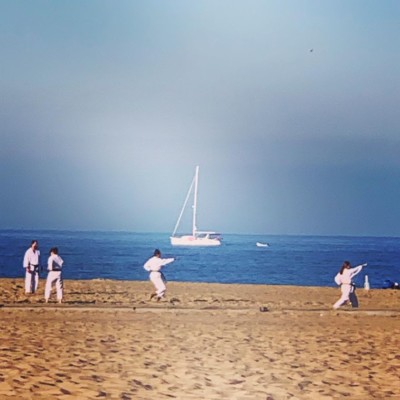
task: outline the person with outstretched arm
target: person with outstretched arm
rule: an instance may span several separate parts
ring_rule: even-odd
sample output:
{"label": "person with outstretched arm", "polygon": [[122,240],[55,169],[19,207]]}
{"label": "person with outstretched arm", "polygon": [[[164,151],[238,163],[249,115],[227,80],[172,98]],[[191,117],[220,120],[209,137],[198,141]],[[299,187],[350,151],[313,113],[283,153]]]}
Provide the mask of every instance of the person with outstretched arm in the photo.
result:
{"label": "person with outstretched arm", "polygon": [[151,295],[150,300],[154,297],[157,297],[157,301],[164,297],[166,290],[166,281],[164,276],[161,270],[164,266],[174,261],[174,258],[167,258],[165,259],[161,258],[161,253],[159,249],[156,249],[153,256],[144,264],[144,269],[150,273],[149,277],[155,288],[155,292]]}
{"label": "person with outstretched arm", "polygon": [[338,273],[335,277],[335,282],[340,285],[341,291],[341,297],[333,306],[334,309],[337,309],[349,301],[350,301],[350,297],[354,290],[354,285],[351,279],[361,271],[363,267],[367,266],[366,263],[353,268],[352,269],[349,261],[344,261],[343,265]]}

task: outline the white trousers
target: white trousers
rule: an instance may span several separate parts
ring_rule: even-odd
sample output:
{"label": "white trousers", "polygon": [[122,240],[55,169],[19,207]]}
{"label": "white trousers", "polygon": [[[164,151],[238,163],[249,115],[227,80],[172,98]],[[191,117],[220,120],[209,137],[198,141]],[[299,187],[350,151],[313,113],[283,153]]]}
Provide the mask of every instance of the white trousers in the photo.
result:
{"label": "white trousers", "polygon": [[341,296],[339,299],[333,306],[334,309],[338,309],[339,307],[343,305],[348,301],[350,300],[350,293],[352,292],[353,288],[353,286],[349,284],[342,284],[341,287]]}
{"label": "white trousers", "polygon": [[166,291],[166,286],[163,278],[161,273],[156,271],[152,271],[150,274],[150,279],[153,284],[155,287],[157,296],[159,297],[163,297]]}
{"label": "white trousers", "polygon": [[39,273],[34,271],[30,272],[29,273],[27,268],[26,270],[25,277],[25,293],[32,293],[36,292],[38,288],[39,278]]}
{"label": "white trousers", "polygon": [[51,293],[53,283],[55,282],[56,289],[57,295],[57,301],[61,301],[63,297],[63,282],[61,274],[61,271],[49,271],[47,278],[45,289],[45,297],[46,301],[49,300]]}

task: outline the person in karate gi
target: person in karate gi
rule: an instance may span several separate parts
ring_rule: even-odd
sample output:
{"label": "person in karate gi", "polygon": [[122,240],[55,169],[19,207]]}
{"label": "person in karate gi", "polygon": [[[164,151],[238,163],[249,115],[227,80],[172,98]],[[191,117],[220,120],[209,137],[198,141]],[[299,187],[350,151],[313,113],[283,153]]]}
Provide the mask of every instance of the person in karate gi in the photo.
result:
{"label": "person in karate gi", "polygon": [[353,268],[352,269],[349,261],[344,261],[343,265],[338,273],[335,277],[335,282],[340,285],[341,291],[341,297],[333,306],[334,309],[337,309],[349,301],[350,301],[353,307],[358,307],[358,301],[355,295],[355,286],[353,282],[352,283],[352,278],[356,275],[361,271],[363,267],[367,266],[366,263]]}
{"label": "person in karate gi", "polygon": [[25,253],[23,261],[23,267],[25,270],[25,294],[35,293],[38,289],[39,277],[39,267],[40,257],[39,244],[37,240],[32,240],[31,246]]}
{"label": "person in karate gi", "polygon": [[50,255],[48,259],[48,274],[45,289],[45,300],[47,304],[49,300],[51,293],[53,283],[55,283],[57,295],[57,299],[58,303],[62,303],[63,293],[63,289],[62,270],[63,262],[62,258],[58,254],[58,247],[53,247],[50,251]]}
{"label": "person in karate gi", "polygon": [[166,281],[161,269],[166,265],[173,262],[176,259],[170,258],[162,259],[160,250],[156,249],[153,256],[144,264],[144,269],[150,273],[149,277],[155,288],[155,292],[150,296],[150,301],[153,297],[157,297],[157,301],[164,297],[166,290]]}

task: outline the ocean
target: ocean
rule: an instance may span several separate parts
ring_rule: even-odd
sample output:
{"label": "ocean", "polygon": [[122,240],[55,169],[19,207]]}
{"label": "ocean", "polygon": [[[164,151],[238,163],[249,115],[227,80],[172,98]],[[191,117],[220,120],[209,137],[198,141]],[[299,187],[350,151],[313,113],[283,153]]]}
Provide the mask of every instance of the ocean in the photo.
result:
{"label": "ocean", "polygon": [[[64,262],[63,275],[65,279],[87,279],[148,280],[148,274],[143,268],[144,262],[152,255],[155,248],[160,248],[163,257],[175,257],[176,261],[163,269],[167,280],[185,282],[232,283],[254,284],[320,286],[335,287],[334,277],[344,260],[349,260],[353,266],[367,262],[368,266],[355,278],[356,285],[362,288],[366,274],[372,288],[382,288],[386,280],[400,282],[400,238],[396,237],[301,236],[271,235],[249,235],[229,234],[223,235],[222,245],[214,248],[183,248],[170,246],[168,233],[148,233],[84,231],[20,230],[0,230],[0,277],[18,278],[24,276],[22,261],[25,251],[30,245],[32,239],[38,239],[41,252],[41,266],[46,267],[49,249],[57,245]],[[269,247],[256,247],[256,241],[269,243]],[[43,270],[42,277],[47,274]]]}

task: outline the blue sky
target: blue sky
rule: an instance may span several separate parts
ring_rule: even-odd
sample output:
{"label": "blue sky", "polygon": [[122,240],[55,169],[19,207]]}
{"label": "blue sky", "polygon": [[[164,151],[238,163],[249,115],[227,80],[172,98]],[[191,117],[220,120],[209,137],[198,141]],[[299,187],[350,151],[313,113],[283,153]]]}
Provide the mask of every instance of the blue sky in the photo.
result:
{"label": "blue sky", "polygon": [[196,166],[200,164],[198,226],[203,229],[213,229],[228,233],[352,235],[400,235],[400,120],[399,116],[400,92],[400,3],[396,1],[133,1],[9,1],[0,2],[0,184],[0,228],[85,229],[172,232]]}

